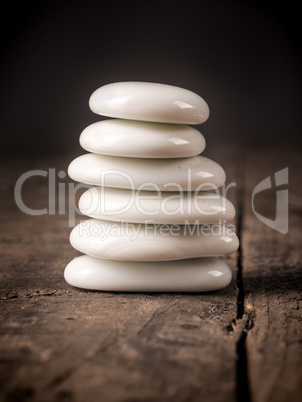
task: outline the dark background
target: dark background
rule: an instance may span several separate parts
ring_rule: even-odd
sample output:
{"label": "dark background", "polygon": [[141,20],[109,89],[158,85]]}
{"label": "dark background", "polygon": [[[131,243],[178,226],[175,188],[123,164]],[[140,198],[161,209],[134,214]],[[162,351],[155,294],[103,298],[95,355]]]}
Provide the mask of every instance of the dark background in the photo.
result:
{"label": "dark background", "polygon": [[9,3],[2,17],[1,108],[1,127],[2,151],[56,150],[64,152],[69,149],[79,150],[78,137],[86,126],[102,118],[89,111],[88,100],[94,89],[111,82],[131,80],[160,82],[184,87],[201,95],[209,105],[211,113],[208,122],[198,127],[205,136],[208,144],[254,145],[301,145],[301,57],[298,3],[291,1],[270,4],[265,1],[212,1],[169,3],[141,2],[136,4],[112,2],[66,1]]}

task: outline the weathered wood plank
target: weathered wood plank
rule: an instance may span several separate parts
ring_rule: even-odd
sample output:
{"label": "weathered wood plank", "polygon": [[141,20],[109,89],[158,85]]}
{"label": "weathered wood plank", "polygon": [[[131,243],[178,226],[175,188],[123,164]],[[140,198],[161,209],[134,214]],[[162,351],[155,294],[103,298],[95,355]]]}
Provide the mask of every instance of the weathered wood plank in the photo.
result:
{"label": "weathered wood plank", "polygon": [[[247,159],[245,172],[246,183],[241,247],[243,254],[242,260],[245,302],[245,313],[244,318],[248,320],[246,347],[249,381],[249,385],[253,402],[269,402],[300,401],[302,393],[302,341],[301,292],[302,288],[301,245],[301,229],[302,221],[301,217],[302,193],[300,185],[301,159],[299,152],[282,150],[269,152],[256,150]],[[251,194],[255,186],[264,179],[285,167],[289,167],[289,232],[285,234],[280,233],[265,225],[253,214],[251,204]],[[256,206],[260,213],[272,219],[275,213],[275,190],[266,190],[258,195]]]}
{"label": "weathered wood plank", "polygon": [[[110,401],[158,400],[197,401],[232,401],[249,399],[255,402],[301,400],[301,254],[300,237],[302,192],[299,187],[299,174],[301,170],[299,154],[292,151],[272,152],[269,159],[265,150],[250,150],[251,154],[244,165],[245,152],[227,149],[221,151],[212,149],[207,154],[226,168],[229,183],[235,176],[236,167],[240,166],[240,174],[236,178],[238,189],[227,194],[239,208],[242,199],[241,234],[242,253],[238,261],[242,277],[236,273],[236,255],[227,258],[233,270],[233,281],[229,288],[222,291],[205,294],[145,294],[102,292],[88,292],[72,288],[65,283],[62,275],[66,263],[78,253],[71,248],[68,241],[69,230],[67,216],[51,215],[32,217],[19,212],[13,202],[13,186],[18,176],[27,169],[46,169],[53,167],[66,170],[64,158],[22,159],[13,163],[15,171],[9,172],[1,179],[2,207],[6,213],[1,216],[1,279],[0,380],[2,400],[67,401],[105,400]],[[255,217],[251,209],[251,193],[257,183],[287,165],[290,169],[290,229],[288,234],[283,235],[266,226]],[[24,186],[24,196],[30,206],[40,208],[47,206],[47,183],[45,178],[35,178]],[[273,218],[273,191],[260,194],[256,206],[263,215]]]}
{"label": "weathered wood plank", "polygon": [[[68,261],[78,254],[68,243],[69,231],[67,217],[56,214],[32,217],[21,213],[13,203],[13,186],[19,174],[28,169],[66,168],[63,160],[55,158],[15,162],[15,170],[2,182],[2,190],[6,198],[3,205],[7,213],[2,217],[1,252],[1,316],[0,343],[2,400],[7,401],[17,400],[42,401],[169,401],[234,401],[236,393],[236,343],[241,330],[239,325],[235,325],[237,312],[236,255],[226,258],[233,271],[233,280],[230,286],[222,291],[203,294],[145,294],[83,291],[69,286],[63,279],[64,268]],[[24,188],[25,199],[31,207],[42,208],[47,206],[47,180],[43,178],[30,179]],[[225,155],[225,161],[219,160],[223,165],[231,155]]]}

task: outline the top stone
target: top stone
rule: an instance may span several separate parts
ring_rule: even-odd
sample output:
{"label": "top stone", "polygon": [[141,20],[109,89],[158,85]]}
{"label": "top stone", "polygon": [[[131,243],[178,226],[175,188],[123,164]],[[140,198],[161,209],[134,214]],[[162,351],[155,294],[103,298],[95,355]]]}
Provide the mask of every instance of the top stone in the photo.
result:
{"label": "top stone", "polygon": [[105,85],[96,90],[91,96],[89,102],[90,108],[94,113],[110,117],[134,120],[146,121],[164,123],[189,124],[199,124],[205,122],[209,116],[209,109],[207,103],[198,95],[193,92],[179,87],[157,83],[141,82],[118,82]]}

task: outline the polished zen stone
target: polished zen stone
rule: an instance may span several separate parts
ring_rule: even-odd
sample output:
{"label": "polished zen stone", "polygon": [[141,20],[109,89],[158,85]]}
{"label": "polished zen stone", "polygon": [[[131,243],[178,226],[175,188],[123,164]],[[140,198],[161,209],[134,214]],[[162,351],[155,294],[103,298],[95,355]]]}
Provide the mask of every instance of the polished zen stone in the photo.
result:
{"label": "polished zen stone", "polygon": [[135,262],[107,260],[84,255],[73,259],[67,266],[64,273],[65,279],[70,285],[86,289],[106,291],[147,292],[198,292],[218,290],[225,287],[230,283],[232,275],[229,266],[221,260],[215,257],[161,262]]}
{"label": "polished zen stone", "polygon": [[186,89],[174,86],[156,83],[142,82],[118,82],[103,86],[96,90],[91,96],[89,101],[89,105],[92,111],[101,115],[125,119],[138,120],[168,123],[193,124],[199,124],[205,122],[209,116],[209,108],[206,102],[198,95]]}
{"label": "polished zen stone", "polygon": [[69,165],[68,172],[70,177],[76,181],[92,184],[117,188],[172,191],[210,190],[222,186],[226,178],[223,168],[217,163],[203,156],[196,156],[185,158],[161,159],[152,159],[130,158],[100,155],[92,153],[88,153],[77,158]]}
{"label": "polished zen stone", "polygon": [[202,134],[192,127],[186,125],[176,124],[167,124],[159,123],[141,122],[130,120],[109,119],[97,122],[85,128],[80,137],[80,143],[82,147],[88,151],[99,154],[118,156],[144,158],[177,158],[194,156],[199,154],[205,149],[205,140]]}
{"label": "polished zen stone", "polygon": [[235,209],[232,203],[219,194],[206,192],[193,193],[187,192],[167,192],[135,191],[106,187],[92,187],[84,192],[80,198],[79,203],[79,208],[82,213],[93,218],[115,221],[120,221],[140,223],[146,223],[146,222],[159,224],[163,223],[172,224],[185,224],[206,223],[210,224],[222,221],[229,221],[233,219],[235,215]]}
{"label": "polished zen stone", "polygon": [[220,256],[232,253],[238,249],[238,239],[233,229],[223,225],[156,225],[125,223],[121,223],[91,219],[89,219],[78,224],[72,231],[70,235],[70,241],[72,246],[79,251],[91,256],[107,259],[130,261],[163,261],[215,256]]}

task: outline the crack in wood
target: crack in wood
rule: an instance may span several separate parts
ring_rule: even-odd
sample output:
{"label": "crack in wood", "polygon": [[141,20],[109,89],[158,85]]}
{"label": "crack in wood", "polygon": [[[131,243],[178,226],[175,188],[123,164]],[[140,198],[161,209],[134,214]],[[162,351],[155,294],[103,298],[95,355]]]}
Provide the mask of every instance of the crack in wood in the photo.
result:
{"label": "crack in wood", "polygon": [[19,297],[18,293],[10,290],[9,292],[5,292],[7,293],[3,296],[1,296],[1,300],[8,300],[17,299]]}
{"label": "crack in wood", "polygon": [[48,290],[40,289],[42,290],[37,290],[29,292],[27,292],[23,290],[19,292],[13,291],[11,290],[7,292],[3,295],[0,295],[0,302],[11,301],[11,300],[22,299],[22,300],[27,299],[42,297],[61,296],[61,293],[56,290]]}
{"label": "crack in wood", "polygon": [[[236,346],[237,359],[236,364],[236,386],[237,402],[250,402],[251,398],[249,382],[248,367],[248,356],[246,348],[246,342],[247,334],[253,325],[250,321],[250,317],[246,317],[246,321],[244,326],[237,341]],[[239,239],[239,244],[237,262],[237,273],[236,282],[238,294],[237,295],[237,312],[236,321],[245,319],[245,296],[243,274],[243,261],[242,238],[243,212],[243,187],[240,185],[239,196],[239,200],[237,209],[238,213],[237,218],[237,235]]]}
{"label": "crack in wood", "polygon": [[248,360],[247,355],[248,357],[246,346],[246,340],[250,325],[249,321],[247,318],[245,325],[242,330],[236,345],[237,360],[236,363],[236,373],[237,387],[236,391],[237,395],[237,402],[251,402],[251,397],[249,384],[248,367]]}

